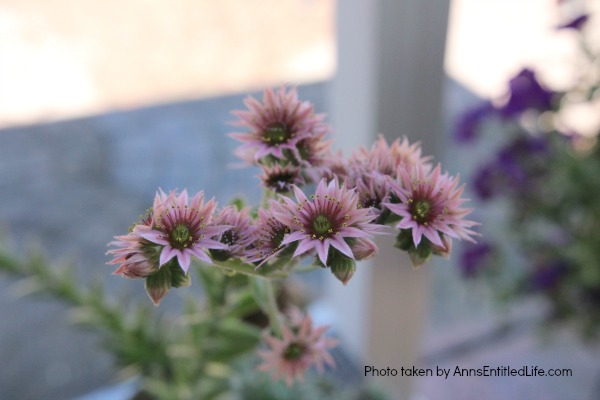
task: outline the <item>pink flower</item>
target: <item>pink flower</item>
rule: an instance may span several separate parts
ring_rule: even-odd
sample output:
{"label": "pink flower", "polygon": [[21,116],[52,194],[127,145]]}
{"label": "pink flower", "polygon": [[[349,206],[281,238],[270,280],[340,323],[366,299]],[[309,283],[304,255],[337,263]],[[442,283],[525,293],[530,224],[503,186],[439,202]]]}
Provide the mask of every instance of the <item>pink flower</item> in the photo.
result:
{"label": "pink flower", "polygon": [[341,179],[345,181],[347,187],[356,188],[359,198],[359,203],[362,207],[371,208],[371,212],[375,218],[374,222],[384,224],[386,219],[383,210],[382,203],[390,202],[391,183],[399,178],[399,171],[412,169],[415,165],[420,165],[428,171],[432,168],[429,163],[430,157],[422,157],[419,143],[410,144],[407,138],[397,139],[389,146],[383,136],[379,135],[375,143],[368,149],[363,147],[357,152],[352,154],[347,163],[332,163],[333,172]]}
{"label": "pink flower", "polygon": [[243,259],[250,254],[249,248],[254,239],[254,232],[255,228],[252,220],[249,214],[249,207],[239,210],[234,206],[227,206],[221,210],[215,218],[215,225],[219,225],[230,226],[230,228],[224,231],[217,239],[228,247],[224,250],[220,249],[212,249],[211,254],[215,259],[224,258],[226,259],[230,257]]}
{"label": "pink flower", "polygon": [[211,238],[221,234],[231,228],[231,226],[215,225],[211,219],[217,203],[212,199],[204,205],[204,192],[197,193],[188,205],[188,195],[186,189],[177,196],[174,191],[168,195],[161,191],[157,193],[154,202],[152,217],[150,225],[140,224],[133,229],[133,233],[153,243],[163,246],[159,258],[159,267],[175,257],[182,270],[187,274],[192,256],[208,263],[213,262],[205,252],[209,249],[228,249],[226,245]]}
{"label": "pink flower", "polygon": [[383,205],[401,218],[396,228],[412,230],[413,245],[418,246],[424,236],[434,245],[437,252],[449,251],[449,241],[444,235],[455,238],[475,242],[472,237],[478,233],[468,229],[479,224],[464,218],[473,210],[469,208],[462,208],[461,205],[467,200],[461,197],[465,185],[458,187],[459,177],[454,178],[442,173],[439,165],[428,174],[422,166],[417,165],[409,172],[403,169],[399,170],[400,180],[395,187],[395,192],[401,203],[387,203]]}
{"label": "pink flower", "polygon": [[324,128],[314,132],[314,134],[298,141],[296,156],[298,162],[302,165],[314,167],[319,167],[325,163],[325,158],[329,156],[332,140],[325,140],[326,135],[329,131],[329,128]]}
{"label": "pink flower", "polygon": [[275,164],[271,166],[262,166],[263,173],[260,177],[263,185],[264,186],[276,193],[285,193],[291,191],[293,185],[301,186],[305,184],[305,181],[301,173],[300,167],[296,167],[289,164],[285,166],[281,166],[280,164]]}
{"label": "pink flower", "polygon": [[263,263],[275,256],[286,247],[282,242],[286,234],[290,232],[289,227],[282,223],[272,212],[281,210],[281,204],[271,200],[269,209],[258,209],[258,219],[256,222],[255,237],[253,245],[247,260],[249,262],[259,262]]}
{"label": "pink flower", "polygon": [[389,146],[383,136],[379,135],[376,141],[369,150],[363,147],[359,151],[351,156],[348,162],[352,169],[361,173],[366,173],[375,172],[379,174],[389,176],[395,179],[399,178],[398,173],[399,170],[411,170],[413,166],[420,165],[424,166],[427,171],[431,168],[429,161],[432,157],[422,157],[420,143],[416,143],[410,144],[407,138],[397,139]]}
{"label": "pink flower", "polygon": [[[119,268],[113,273],[128,278],[144,278],[158,271],[158,258],[154,244],[146,240],[134,233],[130,232],[129,234],[115,237],[116,240],[109,243],[108,245],[117,247],[117,249],[110,250],[106,253],[115,256],[108,264],[113,265],[120,264]],[[141,219],[139,224],[150,225],[150,215],[147,213],[145,218]]]}
{"label": "pink flower", "polygon": [[321,374],[326,364],[334,368],[335,362],[327,350],[337,345],[337,340],[322,336],[329,327],[325,326],[313,328],[311,318],[307,314],[297,328],[284,326],[282,339],[271,336],[265,336],[264,341],[270,349],[257,352],[264,361],[257,367],[261,371],[271,371],[273,379],[284,378],[287,385],[291,386],[295,379],[302,381],[305,372],[314,364]]}
{"label": "pink flower", "polygon": [[[271,155],[279,159],[283,159],[290,155],[300,156],[296,145],[302,140],[315,136],[320,137],[329,131],[329,127],[321,121],[325,118],[322,114],[314,115],[313,106],[308,102],[302,102],[298,100],[297,91],[293,87],[288,92],[283,84],[277,92],[271,89],[265,89],[263,96],[262,103],[250,96],[244,102],[249,110],[237,110],[232,113],[240,119],[232,124],[247,128],[250,132],[240,133],[231,133],[230,136],[244,143],[238,150],[238,154],[243,157],[247,157],[249,148],[254,151],[254,158],[248,161],[255,162],[266,156]],[[284,154],[285,150],[290,154]]]}
{"label": "pink flower", "polygon": [[348,190],[345,186],[339,187],[338,180],[332,180],[328,185],[323,178],[318,185],[316,192],[310,201],[298,187],[293,188],[297,202],[282,196],[285,207],[282,213],[276,213],[283,224],[290,227],[291,232],[283,240],[282,245],[298,241],[298,246],[294,253],[294,257],[305,253],[310,250],[316,250],[319,258],[324,265],[328,266],[328,253],[331,246],[349,258],[356,259],[349,242],[356,238],[366,238],[376,233],[381,233],[381,226],[370,223],[373,218],[367,209],[359,208],[357,195],[354,190]]}
{"label": "pink flower", "polygon": [[152,274],[158,270],[158,263],[150,257],[151,249],[147,246],[152,244],[135,234],[131,233],[126,236],[115,236],[116,241],[111,242],[108,244],[119,248],[106,252],[115,256],[108,264],[121,264],[113,273],[128,278],[143,278]]}
{"label": "pink flower", "polygon": [[[341,182],[347,179],[349,171],[348,170],[348,164],[344,157],[343,152],[339,149],[336,153],[330,152],[325,160],[324,167],[324,171],[321,177],[331,180],[337,177]],[[350,184],[348,187],[352,187]]]}
{"label": "pink flower", "polygon": [[384,223],[383,218],[381,217],[383,210],[382,203],[388,202],[392,188],[392,179],[388,176],[382,175],[376,172],[369,173],[364,171],[358,171],[354,168],[351,168],[350,174],[347,179],[346,184],[356,189],[359,199],[359,205],[367,209],[374,217],[374,223]]}

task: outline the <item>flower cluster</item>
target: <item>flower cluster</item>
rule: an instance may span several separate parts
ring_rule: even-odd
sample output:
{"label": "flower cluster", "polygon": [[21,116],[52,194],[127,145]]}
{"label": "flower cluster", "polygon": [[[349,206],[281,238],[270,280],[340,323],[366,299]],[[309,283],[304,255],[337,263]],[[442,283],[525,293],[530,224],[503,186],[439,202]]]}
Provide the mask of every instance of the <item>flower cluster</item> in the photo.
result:
{"label": "flower cluster", "polygon": [[[502,294],[510,293],[515,297],[538,293],[551,304],[551,320],[571,319],[580,324],[586,334],[597,334],[600,330],[600,275],[598,265],[600,242],[596,233],[600,210],[596,199],[600,194],[600,151],[597,140],[600,129],[598,90],[599,79],[593,68],[600,60],[596,38],[587,26],[594,16],[583,14],[558,26],[559,31],[569,30],[569,36],[579,38],[578,47],[582,49],[578,63],[580,74],[571,88],[560,90],[552,89],[534,68],[525,68],[508,82],[507,94],[501,99],[485,102],[461,115],[456,127],[456,139],[463,145],[472,143],[486,132],[490,120],[505,133],[505,141],[493,151],[477,169],[473,177],[473,189],[478,198],[492,207],[503,201],[508,211],[489,236],[498,240],[480,243],[464,250],[460,258],[464,274],[468,276],[493,276],[493,284]],[[587,130],[578,127],[577,121],[569,118],[573,109],[591,109],[584,117],[595,119],[595,127]],[[518,265],[518,269],[511,268],[507,264]],[[509,222],[500,230],[501,222]]]}
{"label": "flower cluster", "polygon": [[239,118],[231,124],[243,128],[246,132],[234,132],[229,135],[243,143],[236,151],[238,156],[249,163],[260,166],[263,173],[261,177],[264,186],[278,193],[289,191],[292,185],[298,185],[318,181],[329,156],[330,141],[325,138],[331,129],[324,121],[325,115],[315,114],[311,103],[299,100],[296,89],[289,90],[283,85],[277,90],[265,89],[262,102],[250,96],[244,102],[248,110],[236,110],[232,113]]}
{"label": "flower cluster", "polygon": [[[431,157],[422,156],[419,144],[411,144],[405,137],[388,144],[381,135],[370,149],[362,148],[347,159],[330,151],[329,130],[322,114],[315,114],[310,103],[299,100],[296,89],[282,86],[277,90],[265,89],[262,102],[250,96],[244,101],[247,109],[232,112],[238,119],[231,123],[246,130],[229,134],[243,144],[235,151],[245,161],[262,169],[260,180],[266,191],[261,207],[251,207],[240,204],[219,207],[214,200],[205,201],[202,191],[189,199],[187,191],[166,193],[159,191],[150,210],[125,236],[117,236],[110,245],[116,247],[108,252],[115,257],[108,263],[120,265],[114,273],[130,278],[144,278],[149,295],[156,305],[173,288],[189,284],[189,271],[192,260],[214,265],[228,274],[242,273],[256,280],[271,280],[289,275],[301,259],[311,257],[313,266],[327,269],[344,284],[348,284],[356,269],[356,262],[373,256],[377,251],[374,235],[396,232],[398,249],[408,252],[415,267],[421,265],[433,255],[447,256],[451,251],[452,239],[472,241],[477,233],[470,229],[478,224],[466,218],[472,209],[463,207],[462,189],[459,180],[431,164]],[[265,341],[272,351],[262,354],[265,361],[261,368],[275,370],[274,377],[284,377],[289,384],[314,363],[321,370],[324,364],[334,364],[326,351],[335,342],[322,336],[327,328],[314,329],[308,315],[295,325],[278,330],[278,309],[268,289],[257,302],[269,316],[275,337],[269,335]]]}

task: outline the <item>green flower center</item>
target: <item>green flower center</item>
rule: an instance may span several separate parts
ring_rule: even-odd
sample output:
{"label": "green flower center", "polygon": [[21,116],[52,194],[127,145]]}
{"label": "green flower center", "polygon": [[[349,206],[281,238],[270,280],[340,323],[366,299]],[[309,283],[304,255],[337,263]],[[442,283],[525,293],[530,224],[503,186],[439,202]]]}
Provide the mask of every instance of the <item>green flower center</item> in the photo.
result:
{"label": "green flower center", "polygon": [[332,225],[328,218],[324,215],[320,214],[314,219],[313,224],[313,230],[315,234],[322,235],[326,233],[333,233]]}
{"label": "green flower center", "polygon": [[178,249],[183,249],[188,247],[192,244],[193,240],[190,230],[188,226],[184,224],[177,224],[170,234],[172,246]]}
{"label": "green flower center", "polygon": [[280,122],[276,122],[271,124],[264,130],[263,135],[263,141],[272,145],[276,145],[287,142],[290,137],[290,133],[286,125]]}
{"label": "green flower center", "polygon": [[419,222],[425,222],[428,220],[428,216],[431,209],[431,206],[429,202],[422,200],[423,201],[419,201],[415,202],[412,211],[413,219],[417,220]]}
{"label": "green flower center", "polygon": [[305,346],[299,343],[295,342],[291,343],[290,343],[283,353],[283,358],[286,360],[291,361],[295,361],[300,359],[304,354],[306,350]]}

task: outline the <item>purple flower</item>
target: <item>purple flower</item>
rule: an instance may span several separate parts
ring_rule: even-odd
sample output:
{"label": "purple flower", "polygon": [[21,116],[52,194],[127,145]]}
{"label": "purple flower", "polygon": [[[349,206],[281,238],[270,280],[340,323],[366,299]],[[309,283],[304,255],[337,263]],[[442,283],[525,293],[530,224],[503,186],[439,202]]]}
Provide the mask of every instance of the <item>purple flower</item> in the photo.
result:
{"label": "purple flower", "polygon": [[287,151],[291,154],[302,157],[297,148],[299,142],[315,136],[321,138],[331,129],[323,122],[324,114],[314,114],[312,105],[308,102],[302,102],[298,100],[297,92],[294,87],[287,91],[283,84],[277,92],[271,89],[265,89],[262,103],[250,96],[244,102],[249,110],[237,110],[232,113],[239,118],[233,125],[247,128],[250,132],[231,133],[230,136],[244,143],[238,148],[237,153],[243,158],[253,163],[269,155],[279,159],[287,158],[283,151]]}
{"label": "purple flower", "polygon": [[356,259],[349,242],[356,237],[365,239],[376,233],[381,233],[382,226],[370,223],[373,218],[368,209],[358,208],[358,197],[354,190],[349,190],[344,185],[340,187],[337,180],[331,180],[328,185],[323,178],[319,183],[315,193],[309,200],[299,188],[294,187],[296,201],[283,196],[284,212],[276,214],[281,222],[290,227],[290,231],[281,244],[298,242],[298,246],[293,255],[295,257],[315,249],[322,264],[329,267],[328,258],[330,246],[334,248],[350,259]]}
{"label": "purple flower", "polygon": [[183,272],[187,274],[192,256],[209,263],[213,262],[206,253],[209,249],[228,249],[226,245],[211,238],[221,234],[231,228],[232,226],[214,225],[212,216],[217,203],[212,199],[204,205],[204,192],[197,193],[188,205],[188,195],[186,189],[177,196],[174,191],[168,195],[161,191],[155,197],[151,222],[149,225],[143,224],[135,226],[133,233],[151,242],[162,246],[158,266],[162,266],[175,257]]}
{"label": "purple flower", "polygon": [[536,77],[535,72],[529,69],[523,69],[518,75],[509,81],[509,88],[508,99],[504,105],[499,108],[501,115],[507,118],[512,118],[530,109],[533,109],[542,112],[552,109],[555,93],[543,87]]}
{"label": "purple flower", "polygon": [[568,270],[568,266],[564,261],[556,259],[546,263],[538,265],[533,272],[531,276],[531,283],[535,289],[545,291],[554,289]]}
{"label": "purple flower", "polygon": [[486,259],[493,253],[493,248],[490,243],[485,242],[481,242],[474,245],[465,247],[460,256],[460,261],[459,265],[464,276],[471,277],[476,275],[483,266]]}
{"label": "purple flower", "polygon": [[515,191],[522,190],[529,184],[532,177],[536,172],[535,163],[536,157],[542,157],[548,154],[548,143],[544,137],[537,137],[519,136],[498,152],[496,158],[479,170],[474,179],[474,189],[479,198],[486,200],[491,198],[497,193],[505,192],[507,190]]}
{"label": "purple flower", "polygon": [[482,200],[489,200],[498,192],[500,188],[498,176],[498,169],[495,162],[480,168],[473,179],[473,188],[476,195]]}
{"label": "purple flower", "polygon": [[491,102],[487,101],[473,108],[460,115],[456,123],[454,136],[459,143],[466,143],[471,141],[476,138],[478,131],[483,120],[495,113],[495,110]]}
{"label": "purple flower", "polygon": [[498,158],[496,164],[498,171],[502,176],[507,186],[513,190],[519,190],[524,188],[527,182],[528,177],[526,172],[523,168],[517,154],[509,150],[507,151],[502,151],[498,154]]}
{"label": "purple flower", "polygon": [[585,14],[583,14],[574,19],[567,23],[558,26],[557,29],[561,30],[562,29],[573,29],[579,31],[580,31],[583,26],[589,19],[589,15]]}

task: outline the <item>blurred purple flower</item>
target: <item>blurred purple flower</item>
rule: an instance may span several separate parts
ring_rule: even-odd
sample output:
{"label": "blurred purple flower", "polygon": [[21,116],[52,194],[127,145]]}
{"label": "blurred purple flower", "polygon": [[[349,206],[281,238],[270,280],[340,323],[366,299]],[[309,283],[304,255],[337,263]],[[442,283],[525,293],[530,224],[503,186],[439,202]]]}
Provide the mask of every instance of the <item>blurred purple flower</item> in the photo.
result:
{"label": "blurred purple flower", "polygon": [[465,247],[460,256],[459,266],[464,276],[469,277],[475,276],[484,265],[486,258],[494,251],[492,246],[489,242],[480,241],[479,243]]}
{"label": "blurred purple flower", "polygon": [[527,173],[523,168],[519,160],[518,155],[505,149],[498,154],[498,157],[496,165],[500,174],[505,182],[510,188],[520,190],[527,184]]}
{"label": "blurred purple flower", "polygon": [[495,112],[495,109],[490,101],[485,101],[476,107],[469,109],[458,117],[454,134],[456,140],[460,143],[466,143],[471,141],[476,138],[481,122]]}
{"label": "blurred purple flower", "polygon": [[520,73],[509,81],[509,91],[507,103],[500,108],[501,115],[507,118],[512,118],[520,114],[529,109],[534,109],[542,112],[552,109],[553,98],[555,93],[543,87],[536,78],[534,71],[527,69],[523,69]]}
{"label": "blurred purple flower", "polygon": [[531,277],[531,283],[534,289],[545,291],[555,288],[559,281],[565,274],[567,271],[567,264],[561,260],[553,260],[547,263],[539,265],[535,268]]}
{"label": "blurred purple flower", "polygon": [[495,163],[490,163],[481,168],[476,174],[473,180],[473,189],[477,196],[482,200],[489,200],[494,196],[496,192],[499,187],[498,183],[500,183],[497,178],[498,174],[498,169]]}
{"label": "blurred purple flower", "polygon": [[487,200],[494,196],[495,193],[503,192],[505,189],[518,190],[524,189],[530,180],[528,164],[534,155],[543,155],[548,153],[548,143],[544,137],[528,137],[523,136],[517,138],[501,149],[497,154],[496,158],[479,170],[474,179],[474,189],[479,198],[483,200]]}
{"label": "blurred purple flower", "polygon": [[582,26],[588,21],[589,17],[589,15],[585,14],[583,14],[565,24],[560,25],[556,28],[559,30],[564,29],[568,29],[581,30]]}

